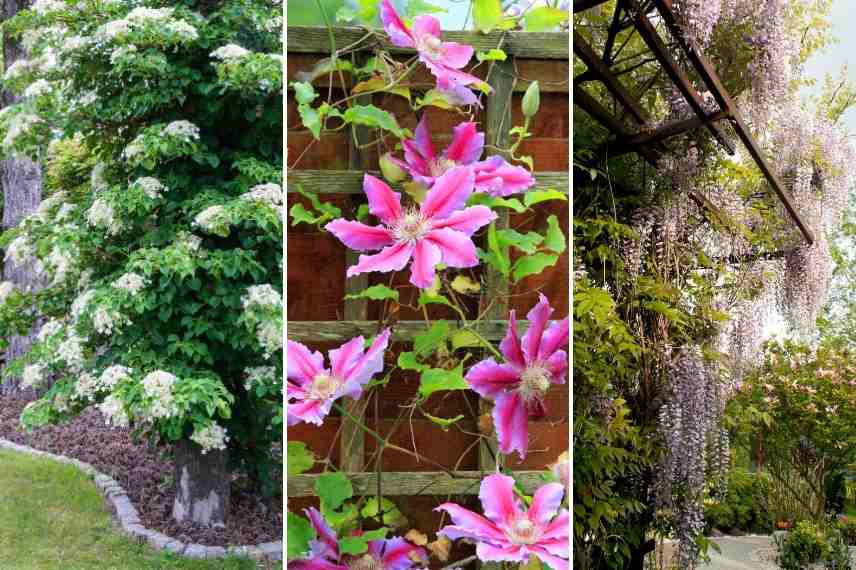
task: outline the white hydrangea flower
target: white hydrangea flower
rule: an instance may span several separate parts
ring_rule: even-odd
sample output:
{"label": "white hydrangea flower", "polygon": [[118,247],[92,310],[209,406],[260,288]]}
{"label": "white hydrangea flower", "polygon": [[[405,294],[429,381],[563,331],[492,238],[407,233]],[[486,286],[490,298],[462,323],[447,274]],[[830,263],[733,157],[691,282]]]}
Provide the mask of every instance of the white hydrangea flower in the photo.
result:
{"label": "white hydrangea flower", "polygon": [[71,307],[71,315],[74,322],[78,321],[88,307],[89,304],[95,294],[95,290],[88,289],[76,298]]}
{"label": "white hydrangea flower", "polygon": [[249,192],[245,193],[240,196],[241,200],[267,203],[276,208],[280,208],[283,203],[283,193],[280,185],[273,183],[267,183],[252,187]]}
{"label": "white hydrangea flower", "polygon": [[112,207],[104,198],[97,198],[88,211],[86,216],[88,224],[94,227],[100,227],[106,229],[109,235],[117,235],[121,230],[121,225],[119,221],[116,217]]}
{"label": "white hydrangea flower", "polygon": [[126,160],[131,160],[136,156],[144,152],[145,150],[141,141],[137,139],[135,139],[124,149],[122,154]]}
{"label": "white hydrangea flower", "polygon": [[210,55],[212,58],[222,60],[220,61],[228,62],[242,58],[251,53],[250,51],[236,44],[228,44],[215,49]]}
{"label": "white hydrangea flower", "polygon": [[153,177],[142,177],[134,181],[132,185],[141,187],[146,194],[148,196],[153,199],[160,199],[162,191],[168,191],[168,189],[157,179]]}
{"label": "white hydrangea flower", "polygon": [[120,382],[127,379],[130,379],[131,369],[120,365],[114,365],[105,369],[100,376],[100,384],[104,389],[111,390]]}
{"label": "white hydrangea flower", "polygon": [[35,115],[27,113],[23,113],[14,117],[11,122],[5,138],[3,144],[8,149],[12,148],[19,137],[29,131],[35,126],[43,122],[41,118]]}
{"label": "white hydrangea flower", "polygon": [[216,205],[207,208],[198,214],[194,219],[193,225],[200,228],[205,231],[210,232],[214,231],[225,221],[224,218],[225,208],[221,205]]}
{"label": "white hydrangea flower", "polygon": [[132,44],[126,45],[115,48],[111,53],[110,58],[110,63],[114,65],[122,58],[129,55],[137,53],[137,46]]}
{"label": "white hydrangea flower", "polygon": [[260,324],[256,332],[259,343],[265,352],[264,356],[267,360],[276,352],[282,350],[283,346],[283,332],[281,324],[273,320],[266,320]]}
{"label": "white hydrangea flower", "polygon": [[79,252],[76,247],[70,246],[68,250],[54,246],[46,260],[47,265],[53,268],[54,277],[51,284],[56,285],[65,281],[71,268],[75,259],[79,256]]}
{"label": "white hydrangea flower", "polygon": [[98,378],[88,373],[85,372],[80,374],[75,384],[74,395],[74,400],[88,401],[93,399],[100,389]]}
{"label": "white hydrangea flower", "polygon": [[189,142],[193,140],[198,140],[200,136],[200,131],[199,127],[189,121],[183,120],[178,120],[168,124],[164,130],[164,134],[170,136],[184,140],[185,142]]}
{"label": "white hydrangea flower", "polygon": [[185,245],[190,251],[194,252],[198,252],[200,248],[202,243],[202,239],[197,236],[192,234],[186,233],[181,238],[181,243]]}
{"label": "white hydrangea flower", "polygon": [[10,261],[16,266],[21,267],[33,261],[35,257],[35,246],[29,242],[26,235],[19,235],[8,245],[4,259],[8,262]]}
{"label": "white hydrangea flower", "polygon": [[9,281],[3,281],[0,285],[0,304],[4,303],[9,296],[15,289],[15,287],[13,283]]}
{"label": "white hydrangea flower", "polygon": [[136,7],[126,17],[130,22],[141,24],[154,21],[162,21],[170,19],[174,12],[174,8],[158,8],[158,9],[143,7]]}
{"label": "white hydrangea flower", "polygon": [[272,366],[259,366],[257,367],[249,367],[245,370],[246,378],[244,383],[244,387],[248,392],[251,391],[255,384],[270,380],[276,376],[276,368]]}
{"label": "white hydrangea flower", "polygon": [[198,38],[198,32],[194,26],[182,20],[175,20],[165,24],[165,28],[170,32],[178,36],[183,39],[190,40],[194,40]]}
{"label": "white hydrangea flower", "polygon": [[103,402],[97,406],[100,411],[105,418],[107,425],[124,428],[129,426],[129,418],[124,408],[123,402],[113,394],[107,396]]}
{"label": "white hydrangea flower", "polygon": [[59,209],[54,219],[59,222],[63,221],[69,218],[76,208],[76,206],[70,203],[64,203]]}
{"label": "white hydrangea flower", "polygon": [[58,205],[64,202],[67,198],[67,194],[63,191],[59,191],[49,197],[45,198],[40,204],[36,212],[38,219],[44,221],[48,221],[49,212]]}
{"label": "white hydrangea flower", "polygon": [[11,64],[4,74],[4,79],[8,81],[18,78],[32,70],[34,64],[30,61],[25,59],[19,59]]}
{"label": "white hydrangea flower", "polygon": [[44,14],[55,11],[63,10],[65,7],[65,3],[59,0],[36,0],[30,9],[37,13]]}
{"label": "white hydrangea flower", "polygon": [[144,278],[138,274],[131,272],[129,272],[124,274],[111,284],[115,288],[127,291],[133,295],[137,294],[141,290],[147,285]]}
{"label": "white hydrangea flower", "polygon": [[50,93],[53,89],[52,85],[46,79],[39,79],[28,86],[23,93],[24,97],[38,97],[45,94]]}
{"label": "white hydrangea flower", "polygon": [[212,423],[203,428],[194,430],[191,439],[202,447],[202,455],[214,449],[226,450],[226,443],[229,439],[227,435],[226,429],[216,424]]}
{"label": "white hydrangea flower", "polygon": [[78,372],[82,370],[85,360],[83,346],[83,340],[75,334],[72,334],[58,346],[56,354],[59,360],[65,363],[67,368],[73,372]]}
{"label": "white hydrangea flower", "polygon": [[52,48],[47,48],[38,59],[37,64],[38,68],[41,73],[48,73],[57,69],[59,65],[59,58],[57,52]]}
{"label": "white hydrangea flower", "polygon": [[24,388],[37,388],[44,382],[46,367],[41,364],[32,364],[27,366],[23,369],[20,387]]}
{"label": "white hydrangea flower", "polygon": [[127,19],[121,19],[108,22],[99,27],[95,34],[107,39],[113,39],[130,33],[131,29],[131,22]]}
{"label": "white hydrangea flower", "polygon": [[153,418],[168,418],[176,412],[173,402],[172,388],[177,379],[174,375],[161,370],[157,370],[146,375],[143,380],[143,386],[145,394],[152,399],[149,412]]}
{"label": "white hydrangea flower", "polygon": [[43,325],[37,335],[37,339],[40,343],[52,337],[63,330],[64,324],[60,321],[56,319],[52,319]]}
{"label": "white hydrangea flower", "polygon": [[93,326],[98,333],[104,335],[109,335],[118,329],[120,325],[124,324],[126,319],[120,313],[98,305],[92,316],[92,320]]}
{"label": "white hydrangea flower", "polygon": [[106,163],[97,162],[90,173],[90,183],[93,193],[99,193],[109,188],[109,184],[106,180],[105,174],[107,169]]}
{"label": "white hydrangea flower", "polygon": [[89,39],[78,35],[74,35],[76,36],[71,36],[65,39],[61,47],[61,51],[65,54],[75,51],[79,49],[88,45],[90,41]]}
{"label": "white hydrangea flower", "polygon": [[248,287],[246,293],[241,300],[245,309],[254,306],[277,308],[282,307],[282,296],[271,284],[263,284]]}

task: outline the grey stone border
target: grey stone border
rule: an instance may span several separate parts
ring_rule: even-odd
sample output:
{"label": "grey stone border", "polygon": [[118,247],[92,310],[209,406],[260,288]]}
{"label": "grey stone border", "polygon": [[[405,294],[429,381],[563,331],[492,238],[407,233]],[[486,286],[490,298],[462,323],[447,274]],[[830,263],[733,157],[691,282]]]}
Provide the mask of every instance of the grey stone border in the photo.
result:
{"label": "grey stone border", "polygon": [[279,541],[252,545],[222,547],[197,544],[187,544],[158,532],[142,526],[138,513],[125,492],[118,482],[106,475],[99,472],[91,465],[76,459],[39,450],[0,438],[0,448],[55,460],[61,463],[73,465],[86,474],[93,477],[96,487],[114,511],[124,533],[142,544],[147,543],[156,550],[168,550],[190,558],[203,559],[215,559],[231,555],[248,556],[255,559],[283,560],[283,542]]}

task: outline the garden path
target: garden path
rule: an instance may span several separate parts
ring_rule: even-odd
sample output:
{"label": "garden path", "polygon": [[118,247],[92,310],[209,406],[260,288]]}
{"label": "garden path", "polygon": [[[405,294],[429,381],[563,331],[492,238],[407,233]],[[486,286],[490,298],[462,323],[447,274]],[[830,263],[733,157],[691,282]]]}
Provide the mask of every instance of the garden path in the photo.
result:
{"label": "garden path", "polygon": [[712,548],[709,552],[711,559],[709,565],[705,566],[705,570],[751,570],[772,569],[777,567],[769,562],[769,552],[774,548],[770,536],[756,535],[749,535],[741,537],[728,537],[712,538],[713,542],[720,546],[721,552],[717,553]]}

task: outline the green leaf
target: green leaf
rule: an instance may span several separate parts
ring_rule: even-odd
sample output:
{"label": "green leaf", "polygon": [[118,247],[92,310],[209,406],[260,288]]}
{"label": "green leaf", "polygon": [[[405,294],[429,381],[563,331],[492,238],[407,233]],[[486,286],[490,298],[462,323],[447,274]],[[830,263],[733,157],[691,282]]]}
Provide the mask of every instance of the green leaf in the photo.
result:
{"label": "green leaf", "polygon": [[[339,71],[351,73],[353,70],[353,65],[350,61],[340,58],[324,58],[316,63],[311,70],[296,73],[296,77],[301,83],[294,83],[290,84],[295,88],[295,95],[298,103],[305,104],[309,104],[318,96],[311,83],[322,76]],[[354,13],[345,7],[343,7],[340,12],[350,11],[351,15]],[[297,85],[300,85],[301,92],[299,94]],[[309,89],[305,88],[308,84]]]}
{"label": "green leaf", "polygon": [[420,372],[429,368],[429,366],[421,363],[416,359],[416,353],[408,351],[400,353],[397,362],[398,367],[404,370],[409,370],[420,371]]}
{"label": "green leaf", "polygon": [[463,414],[458,415],[453,418],[443,418],[434,416],[423,411],[423,415],[429,419],[429,420],[438,425],[444,430],[448,430],[453,424],[459,421],[465,417]]}
{"label": "green leaf", "polygon": [[459,275],[454,278],[450,284],[451,287],[455,292],[463,294],[474,294],[480,292],[481,288],[481,284],[464,275]]}
{"label": "green leaf", "polygon": [[289,85],[294,89],[296,101],[302,105],[307,105],[313,102],[318,96],[310,82],[293,82]]}
{"label": "green leaf", "polygon": [[461,348],[482,346],[482,341],[472,332],[465,329],[461,329],[452,334],[450,338],[450,343],[454,351]]}
{"label": "green leaf", "polygon": [[392,299],[398,302],[399,298],[399,292],[384,285],[379,284],[377,285],[371,286],[357,293],[345,295],[345,300],[365,298],[373,300],[381,300]]}
{"label": "green leaf", "polygon": [[501,247],[513,247],[528,254],[536,253],[538,247],[545,238],[536,232],[530,232],[523,234],[511,229],[497,230],[497,236]]}
{"label": "green leaf", "polygon": [[498,27],[503,18],[503,13],[501,0],[473,0],[473,16],[476,30],[486,33]]}
{"label": "green leaf", "polygon": [[409,88],[401,86],[394,86],[388,87],[387,80],[380,76],[374,76],[369,79],[358,83],[352,88],[351,93],[354,94],[369,92],[389,92],[403,97],[410,101],[411,94]]}
{"label": "green leaf", "polygon": [[485,260],[504,276],[508,276],[510,271],[511,263],[508,252],[508,247],[501,245],[496,228],[496,224],[492,223],[489,227],[488,234],[488,251],[485,256]]}
{"label": "green leaf", "polygon": [[445,110],[451,110],[457,108],[444,93],[436,89],[431,89],[426,92],[422,98],[417,98],[414,104],[414,110],[418,110],[426,106],[433,106]]}
{"label": "green leaf", "polygon": [[463,376],[463,365],[459,364],[454,370],[438,369],[436,368],[427,370],[423,372],[420,379],[419,394],[423,399],[427,399],[430,395],[438,391],[463,390],[469,389],[469,385]]}
{"label": "green leaf", "polygon": [[537,191],[531,191],[524,194],[524,202],[527,207],[531,207],[531,206],[542,202],[556,200],[567,201],[567,195],[554,189],[547,189],[549,190]]}
{"label": "green leaf", "polygon": [[316,538],[316,534],[309,521],[289,511],[287,515],[287,558],[292,559],[300,557],[310,550],[310,541]]}
{"label": "green leaf", "polygon": [[318,111],[307,104],[300,104],[297,108],[303,124],[313,135],[315,139],[319,139],[322,126],[322,118]]}
{"label": "green leaf", "polygon": [[528,276],[538,274],[542,272],[547,267],[554,266],[560,256],[543,253],[536,253],[536,254],[524,256],[517,260],[514,266],[513,273],[513,279],[516,282]]}
{"label": "green leaf", "polygon": [[491,196],[486,193],[474,193],[469,200],[468,205],[485,205],[493,209],[499,207],[505,208],[513,210],[517,213],[521,213],[525,212],[527,208],[516,198],[511,198],[509,199]]}
{"label": "green leaf", "polygon": [[353,496],[353,488],[349,479],[342,472],[329,472],[321,474],[316,480],[315,485],[315,490],[317,495],[321,500],[323,508],[331,510],[336,509],[343,504],[345,500]]}
{"label": "green leaf", "polygon": [[453,307],[454,305],[450,302],[448,298],[442,295],[436,294],[432,294],[426,291],[422,291],[418,299],[418,306],[421,307],[428,304],[439,304],[448,306]]}
{"label": "green leaf", "polygon": [[345,111],[343,115],[344,120],[348,123],[358,124],[370,127],[380,128],[391,132],[400,138],[404,138],[407,134],[398,124],[394,116],[388,112],[378,108],[373,105],[354,105]]}
{"label": "green leaf", "polygon": [[368,548],[368,542],[385,538],[389,531],[386,527],[374,530],[364,532],[359,536],[352,536],[339,539],[338,543],[340,552],[342,554],[358,555],[366,552]]}
{"label": "green leaf", "polygon": [[[338,23],[351,23],[355,20],[357,16],[356,12],[352,9],[346,6],[343,6],[338,9],[336,13],[335,18]],[[298,74],[298,78],[300,78],[300,74]]]}
{"label": "green leaf", "polygon": [[525,31],[535,32],[550,31],[569,19],[569,12],[551,7],[540,7],[527,11],[524,15]]}
{"label": "green leaf", "polygon": [[425,356],[434,352],[443,344],[450,331],[450,325],[446,320],[437,321],[425,332],[419,333],[414,336],[414,352],[419,356]]}
{"label": "green leaf", "polygon": [[507,58],[507,53],[500,49],[491,49],[486,52],[480,51],[476,53],[476,57],[479,62],[488,61],[505,61]]}
{"label": "green leaf", "polygon": [[424,14],[437,13],[448,13],[447,9],[432,4],[424,0],[409,0],[406,10],[409,18]]}
{"label": "green leaf", "polygon": [[379,2],[375,0],[357,0],[358,8],[358,14],[361,20],[369,24],[373,23],[377,19]]}
{"label": "green leaf", "polygon": [[559,224],[558,218],[554,215],[549,216],[547,221],[548,227],[544,243],[547,248],[556,253],[563,253],[566,249],[567,245],[565,236]]}
{"label": "green leaf", "polygon": [[320,218],[306,210],[302,203],[295,203],[289,211],[292,221],[292,227],[296,226],[301,223],[314,224],[320,220]]}
{"label": "green leaf", "polygon": [[287,471],[288,475],[299,475],[311,469],[315,462],[315,458],[311,451],[306,448],[306,443],[298,441],[289,441],[287,448]]}

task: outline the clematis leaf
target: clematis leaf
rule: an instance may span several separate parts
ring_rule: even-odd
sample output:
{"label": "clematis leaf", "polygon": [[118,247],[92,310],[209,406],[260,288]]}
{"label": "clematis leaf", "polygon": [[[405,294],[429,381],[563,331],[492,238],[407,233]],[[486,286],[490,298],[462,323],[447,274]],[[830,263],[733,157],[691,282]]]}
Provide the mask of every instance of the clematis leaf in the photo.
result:
{"label": "clematis leaf", "polygon": [[566,249],[567,244],[565,236],[559,224],[558,219],[555,215],[548,216],[548,228],[544,242],[544,244],[547,248],[556,253],[563,253]]}
{"label": "clematis leaf", "polygon": [[524,196],[524,202],[527,207],[543,202],[556,200],[567,201],[567,195],[555,189],[547,189],[549,190],[533,191],[527,192]]}
{"label": "clematis leaf", "polygon": [[419,394],[422,398],[426,399],[434,393],[439,391],[460,390],[464,390],[469,389],[469,385],[463,376],[463,365],[459,364],[455,369],[449,370],[436,368],[427,370],[423,372],[420,379]]}
{"label": "clematis leaf", "polygon": [[315,482],[315,490],[317,495],[321,500],[324,510],[332,510],[336,509],[343,504],[345,500],[353,496],[353,488],[349,479],[342,472],[330,472],[319,475]]}
{"label": "clematis leaf", "polygon": [[289,441],[287,448],[287,471],[289,475],[296,475],[301,474],[311,469],[315,462],[315,458],[311,451],[306,448],[306,443],[298,441]]}
{"label": "clematis leaf", "polygon": [[449,429],[453,425],[465,417],[463,414],[461,414],[452,418],[443,418],[434,416],[423,411],[424,416],[428,418],[432,422],[440,426],[444,431]]}
{"label": "clematis leaf", "polygon": [[537,253],[521,257],[515,264],[513,270],[513,280],[516,282],[528,276],[541,273],[546,268],[555,265],[559,257],[558,255],[543,253]]}
{"label": "clematis leaf", "polygon": [[397,301],[399,300],[399,292],[384,285],[379,284],[377,285],[371,286],[357,293],[349,294],[345,296],[345,300],[354,299],[359,299],[364,298],[374,300],[382,300],[391,299]]}
{"label": "clematis leaf", "polygon": [[298,558],[310,550],[310,541],[316,538],[316,533],[308,520],[289,511],[287,515],[287,555],[289,559]]}
{"label": "clematis leaf", "polygon": [[540,32],[552,30],[569,19],[569,15],[568,11],[550,7],[540,7],[527,11],[524,16],[525,30],[531,32]]}
{"label": "clematis leaf", "polygon": [[504,16],[502,7],[501,0],[473,0],[473,17],[476,30],[486,33],[498,27]]}

